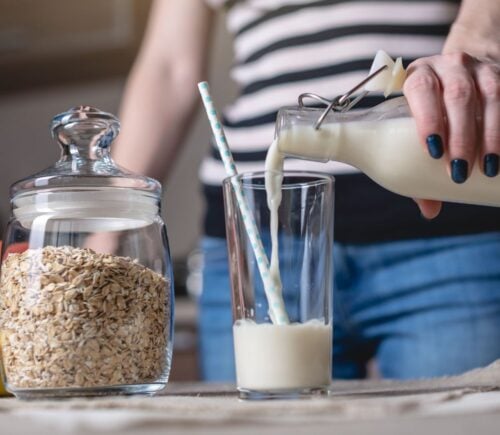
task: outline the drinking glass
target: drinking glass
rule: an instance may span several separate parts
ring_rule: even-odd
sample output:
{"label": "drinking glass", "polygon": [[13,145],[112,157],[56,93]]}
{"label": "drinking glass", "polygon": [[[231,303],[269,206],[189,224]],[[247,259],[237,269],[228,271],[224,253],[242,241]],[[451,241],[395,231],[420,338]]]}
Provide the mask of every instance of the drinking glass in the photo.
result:
{"label": "drinking glass", "polygon": [[279,249],[278,254],[283,296],[289,324],[273,324],[262,279],[235,192],[235,184],[240,186],[261,238],[267,257],[271,259],[270,213],[267,203],[264,172],[246,173],[225,179],[223,185],[232,295],[233,324],[237,385],[240,398],[249,399],[301,397],[317,393],[325,394],[331,381],[333,263],[334,179],[326,174],[309,172],[283,171],[282,198],[278,213],[277,237]]}

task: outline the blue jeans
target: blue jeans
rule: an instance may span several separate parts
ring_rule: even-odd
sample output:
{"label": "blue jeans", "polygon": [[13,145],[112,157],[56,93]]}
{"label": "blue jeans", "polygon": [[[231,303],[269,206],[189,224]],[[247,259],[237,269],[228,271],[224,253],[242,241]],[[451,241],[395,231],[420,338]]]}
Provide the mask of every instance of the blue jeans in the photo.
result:
{"label": "blue jeans", "polygon": [[[500,233],[485,234],[410,240],[364,245],[345,245],[336,243],[334,248],[335,276],[334,308],[333,377],[346,379],[363,378],[366,374],[366,362],[375,357],[381,377],[405,379],[457,374],[473,368],[486,365],[500,357]],[[233,353],[231,305],[228,264],[225,240],[205,237],[201,244],[205,257],[205,263],[199,320],[201,364],[202,375],[205,380],[216,381],[235,380]]]}

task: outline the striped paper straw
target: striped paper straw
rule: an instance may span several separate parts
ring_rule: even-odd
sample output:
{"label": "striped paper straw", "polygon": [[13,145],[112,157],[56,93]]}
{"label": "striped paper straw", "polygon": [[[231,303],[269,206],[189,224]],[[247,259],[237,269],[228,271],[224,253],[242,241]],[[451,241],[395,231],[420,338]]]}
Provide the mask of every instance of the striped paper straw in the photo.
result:
{"label": "striped paper straw", "polygon": [[228,175],[232,177],[232,183],[243,220],[247,234],[250,240],[264,286],[265,291],[269,306],[269,313],[272,321],[276,324],[288,324],[289,322],[282,295],[282,288],[273,281],[269,270],[269,261],[265,252],[263,246],[255,221],[244,197],[241,185],[234,176],[237,172],[222,126],[209,91],[209,87],[207,82],[199,82],[198,86],[208,117],[214,137],[226,171]]}

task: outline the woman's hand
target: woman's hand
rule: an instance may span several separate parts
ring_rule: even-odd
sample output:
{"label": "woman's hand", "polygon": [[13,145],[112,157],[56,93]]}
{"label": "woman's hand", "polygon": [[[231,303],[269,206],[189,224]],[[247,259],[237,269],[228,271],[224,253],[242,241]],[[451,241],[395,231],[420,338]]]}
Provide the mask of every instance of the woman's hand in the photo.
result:
{"label": "woman's hand", "polygon": [[[408,76],[404,85],[404,92],[416,121],[421,143],[426,144],[429,154],[435,159],[445,159],[450,176],[455,183],[465,183],[475,163],[479,164],[486,177],[498,176],[500,155],[500,66],[492,61],[476,59],[465,53],[453,53],[418,59],[408,67]],[[417,200],[423,215],[428,218],[436,217],[440,210],[440,203],[435,201],[425,201]]]}
{"label": "woman's hand", "polygon": [[[465,183],[475,164],[479,164],[482,171],[487,177],[496,177],[499,171],[500,137],[500,28],[500,2],[496,0],[462,0],[460,10],[447,38],[442,55],[418,59],[409,66],[404,91],[416,121],[422,144],[425,144],[432,157],[445,160],[450,175],[455,183]],[[441,203],[437,201],[423,200],[416,200],[424,217],[433,218],[439,214]]]}

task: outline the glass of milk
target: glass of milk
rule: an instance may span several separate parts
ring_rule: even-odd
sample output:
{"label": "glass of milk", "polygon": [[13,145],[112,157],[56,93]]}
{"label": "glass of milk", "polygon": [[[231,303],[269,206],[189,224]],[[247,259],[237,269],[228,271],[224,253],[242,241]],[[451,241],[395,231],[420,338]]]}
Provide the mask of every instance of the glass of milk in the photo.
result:
{"label": "glass of milk", "polygon": [[332,253],[333,245],[334,181],[330,175],[309,172],[279,171],[266,174],[274,187],[266,192],[264,172],[246,173],[236,176],[260,234],[270,265],[269,271],[281,286],[288,322],[273,322],[262,279],[235,194],[234,179],[228,178],[223,182],[232,293],[237,387],[241,398],[252,399],[299,397],[326,393],[331,381],[333,265]]}

